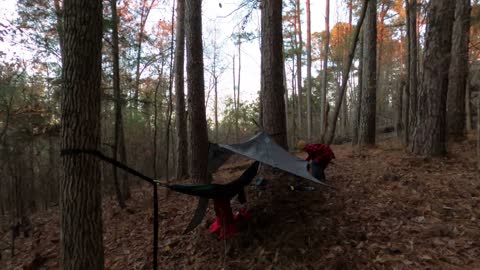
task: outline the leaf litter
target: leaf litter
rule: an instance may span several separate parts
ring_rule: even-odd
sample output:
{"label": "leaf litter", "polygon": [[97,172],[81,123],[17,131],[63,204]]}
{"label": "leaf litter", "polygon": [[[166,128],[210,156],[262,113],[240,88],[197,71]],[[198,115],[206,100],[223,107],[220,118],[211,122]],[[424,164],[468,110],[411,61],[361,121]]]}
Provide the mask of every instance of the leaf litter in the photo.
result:
{"label": "leaf litter", "polygon": [[[160,189],[159,269],[480,269],[480,184],[476,172],[475,140],[470,138],[464,142],[452,144],[449,156],[445,158],[422,158],[407,153],[397,142],[390,140],[381,143],[375,148],[362,151],[353,151],[350,145],[333,146],[337,157],[327,170],[328,184],[335,186],[335,191],[319,187],[312,191],[292,191],[288,186],[297,184],[299,180],[292,176],[275,173],[267,175],[267,185],[259,190],[253,184],[247,188],[248,206],[254,218],[243,231],[227,241],[219,240],[209,234],[208,227],[214,220],[213,205],[210,205],[205,221],[192,233],[183,236],[183,231],[190,220],[196,205],[196,198],[170,192],[168,196]],[[127,210],[121,210],[113,197],[105,198],[103,205],[105,269],[151,269],[153,236],[151,191],[148,185],[134,189]],[[12,258],[8,249],[1,252],[0,269],[59,269],[59,223],[58,208],[33,215],[34,232],[31,238],[18,238],[16,242],[17,254]],[[250,162],[236,156],[213,177],[218,182],[228,182],[238,177]],[[12,234],[7,230],[1,230],[0,241],[8,244]],[[233,208],[237,210],[243,207],[234,201]]]}

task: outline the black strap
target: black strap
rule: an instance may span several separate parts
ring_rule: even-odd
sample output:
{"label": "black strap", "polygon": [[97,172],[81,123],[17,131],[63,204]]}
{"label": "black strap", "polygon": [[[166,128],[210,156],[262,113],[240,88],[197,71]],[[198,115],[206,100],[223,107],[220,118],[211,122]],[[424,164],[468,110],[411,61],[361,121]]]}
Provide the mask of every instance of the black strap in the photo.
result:
{"label": "black strap", "polygon": [[119,168],[124,170],[129,173],[142,179],[152,184],[156,183],[155,182],[153,178],[148,177],[132,168],[131,168],[124,164],[112,158],[106,156],[101,152],[97,150],[79,149],[64,149],[62,150],[61,151],[61,156],[70,155],[87,154],[95,156]]}
{"label": "black strap", "polygon": [[153,224],[154,228],[153,251],[153,269],[157,270],[158,259],[158,219],[159,221],[158,212],[158,191],[157,184],[154,179],[144,175],[143,174],[112,158],[106,156],[101,152],[97,150],[81,149],[61,149],[61,156],[70,155],[74,155],[85,154],[92,155],[121,169],[148,182],[153,185]]}

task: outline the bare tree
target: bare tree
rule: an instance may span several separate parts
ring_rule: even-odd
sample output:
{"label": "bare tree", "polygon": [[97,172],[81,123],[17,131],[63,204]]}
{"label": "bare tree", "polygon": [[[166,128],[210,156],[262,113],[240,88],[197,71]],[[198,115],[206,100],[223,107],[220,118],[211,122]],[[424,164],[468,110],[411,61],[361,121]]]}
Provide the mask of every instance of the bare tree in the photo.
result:
{"label": "bare tree", "polygon": [[[100,145],[100,116],[101,106],[100,102],[102,29],[102,2],[98,0],[64,0],[64,11],[65,55],[63,70],[64,78],[62,104],[62,149],[81,149],[98,150]],[[61,269],[95,269],[99,270],[104,268],[102,224],[102,205],[99,161],[95,157],[83,154],[67,155],[63,157],[64,174],[60,185],[61,195],[60,201],[61,219]]]}

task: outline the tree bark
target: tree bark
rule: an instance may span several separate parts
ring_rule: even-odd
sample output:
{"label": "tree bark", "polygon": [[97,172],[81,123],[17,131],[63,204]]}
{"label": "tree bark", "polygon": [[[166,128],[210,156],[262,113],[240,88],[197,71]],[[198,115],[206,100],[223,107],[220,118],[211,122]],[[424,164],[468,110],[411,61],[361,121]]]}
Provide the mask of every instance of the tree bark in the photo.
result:
{"label": "tree bark", "polygon": [[327,135],[326,140],[327,144],[331,144],[334,138],[337,120],[340,110],[342,101],[345,94],[350,70],[353,62],[356,46],[358,42],[361,27],[365,18],[367,9],[371,2],[376,0],[364,0],[364,2],[359,20],[354,33],[354,38],[349,51],[348,61],[347,65],[345,65],[343,74],[345,74],[342,79],[342,83],[341,88],[336,100],[335,106],[335,110],[331,116],[331,120],[332,124]]}
{"label": "tree bark", "polygon": [[[119,142],[119,135],[121,131],[120,128],[124,129],[123,128],[123,124],[121,104],[120,76],[119,65],[119,51],[118,28],[117,0],[110,0],[110,4],[112,16],[112,49],[113,71],[113,87],[115,103],[114,102],[115,116],[114,139],[112,153],[113,151],[113,157],[115,160],[117,159]],[[126,207],[125,200],[120,188],[120,184],[119,184],[117,167],[112,165],[114,185],[117,199],[119,205],[122,209]]]}
{"label": "tree bark", "polygon": [[[472,119],[471,100],[471,87],[467,84],[469,83],[467,82],[465,102],[466,120],[466,128],[467,132],[473,131],[472,130]],[[468,81],[468,79],[466,80]]]}
{"label": "tree bark", "polygon": [[[64,11],[65,55],[63,70],[64,78],[62,104],[62,149],[81,149],[98,150],[100,145],[100,116],[101,106],[100,102],[102,29],[102,2],[98,0],[64,0]],[[60,201],[61,223],[61,254],[60,265],[61,269],[103,269],[104,260],[103,251],[102,216],[100,170],[98,159],[93,156],[80,154],[63,156],[64,175],[60,185],[61,195]]]}
{"label": "tree bark", "polygon": [[54,5],[56,16],[56,29],[58,34],[59,40],[59,44],[62,61],[65,57],[64,56],[64,39],[63,20],[63,11],[60,5],[60,0],[54,0]]}
{"label": "tree bark", "polygon": [[418,91],[418,48],[417,25],[417,0],[406,0],[407,20],[407,36],[408,56],[407,77],[408,83],[406,91],[408,94],[408,104],[406,104],[408,111],[405,120],[405,126],[404,143],[408,145],[413,134],[413,130],[416,124],[417,111],[418,103],[417,105]]}
{"label": "tree bark", "polygon": [[448,73],[451,57],[452,31],[454,16],[455,2],[450,0],[439,0],[430,2],[427,18],[427,26],[425,56],[428,61],[423,61],[423,73],[422,86],[418,103],[423,105],[418,107],[418,112],[416,124],[412,140],[412,145],[411,150],[416,154],[420,154],[430,156],[439,156],[447,154],[446,135],[446,104],[448,88]]}
{"label": "tree bark", "polygon": [[185,0],[177,0],[176,46],[174,59],[175,87],[176,107],[175,105],[176,113],[175,119],[176,121],[176,125],[177,143],[176,150],[178,154],[176,162],[176,178],[179,179],[188,175],[188,151],[187,128],[187,121],[185,107],[184,80],[185,30]]}
{"label": "tree bark", "polygon": [[465,94],[467,90],[467,81],[469,65],[469,41],[470,19],[470,0],[456,0],[455,16],[453,28],[452,45],[452,55],[449,73],[449,80],[447,100],[447,124],[448,134],[454,138],[459,139],[463,139],[465,136],[465,122],[466,118],[465,109]]}
{"label": "tree bark", "polygon": [[[166,138],[166,144],[165,171],[165,175],[167,183],[169,183],[170,177],[170,172],[169,168],[170,160],[170,141],[171,125],[173,109],[173,95],[172,91],[173,85],[173,72],[174,66],[173,68],[174,56],[174,39],[175,35],[174,30],[172,27],[170,50],[170,64],[169,73],[168,96],[167,120],[166,135],[165,133]],[[174,0],[172,10],[172,25],[176,24],[175,23],[175,2]]]}
{"label": "tree bark", "polygon": [[330,0],[326,0],[326,14],[325,18],[326,32],[326,39],[324,48],[323,71],[322,76],[323,74],[322,81],[322,88],[320,104],[321,108],[320,119],[321,119],[320,130],[321,137],[323,141],[323,139],[327,131],[328,118],[326,116],[327,99],[326,99],[328,88],[328,79],[327,75],[328,71],[328,62],[330,35],[329,23],[330,13]]}
{"label": "tree bark", "polygon": [[307,93],[307,137],[308,141],[312,141],[312,119],[311,96],[312,87],[311,68],[312,64],[311,51],[311,19],[310,0],[306,0],[306,4],[307,26],[307,41],[306,45],[307,57],[307,85],[306,89]]}
{"label": "tree bark", "polygon": [[282,49],[283,47],[282,22],[282,0],[262,0],[261,21],[261,46],[262,68],[261,75],[263,79],[262,91],[263,105],[263,126],[265,131],[282,147],[287,149],[287,134],[285,116],[284,90],[283,79],[283,71],[284,65]]}
{"label": "tree bark", "polygon": [[360,146],[369,145],[375,145],[376,121],[376,95],[377,89],[376,72],[377,36],[377,21],[376,14],[377,0],[370,0],[368,6],[364,31],[364,51],[363,55],[364,59],[364,77],[362,97],[362,108],[359,128],[358,141]]}
{"label": "tree bark", "polygon": [[234,143],[238,143],[239,138],[238,131],[239,133],[238,116],[238,109],[236,99],[237,95],[236,93],[237,89],[236,80],[236,74],[235,55],[233,55],[232,60],[233,65],[232,67],[233,75],[232,73],[233,81],[233,93],[234,113],[235,126],[234,133]]}
{"label": "tree bark", "polygon": [[207,179],[208,150],[209,146],[207,128],[205,102],[203,53],[202,34],[202,18],[201,14],[202,9],[201,0],[194,0],[190,1],[186,1],[186,40],[188,84],[188,103],[190,116],[189,119],[191,128],[190,135],[191,151],[190,164],[190,175],[195,183],[204,183]]}
{"label": "tree bark", "polygon": [[360,45],[359,50],[359,58],[358,79],[358,89],[355,112],[355,117],[353,126],[352,139],[352,145],[357,145],[358,143],[358,128],[360,124],[361,106],[362,95],[363,87],[363,53],[364,49],[363,40],[363,33],[359,32],[359,41]]}
{"label": "tree bark", "polygon": [[300,0],[296,0],[296,19],[298,39],[297,56],[296,58],[297,62],[297,71],[296,76],[297,74],[298,106],[298,115],[299,137],[303,137],[304,133],[303,128],[303,97],[302,90],[303,92],[302,85],[302,64],[303,42],[302,36],[301,19],[301,11]]}

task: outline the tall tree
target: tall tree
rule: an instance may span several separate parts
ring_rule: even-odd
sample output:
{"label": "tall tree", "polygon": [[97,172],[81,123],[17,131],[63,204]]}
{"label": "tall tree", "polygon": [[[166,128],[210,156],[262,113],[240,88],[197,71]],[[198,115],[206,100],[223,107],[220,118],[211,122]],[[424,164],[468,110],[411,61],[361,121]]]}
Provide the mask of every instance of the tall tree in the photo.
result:
{"label": "tall tree", "polygon": [[417,107],[418,112],[416,124],[412,140],[412,151],[417,154],[432,156],[444,155],[447,151],[446,144],[446,106],[448,87],[448,77],[451,55],[452,34],[455,6],[455,1],[447,0],[439,0],[430,2],[428,8],[427,23],[426,44],[424,57],[429,61],[423,61],[423,73],[422,86],[419,97],[418,103],[423,105]]}
{"label": "tall tree", "polygon": [[[112,49],[113,71],[113,89],[114,93],[115,105],[115,117],[114,140],[113,146],[112,150],[114,159],[117,159],[118,152],[118,148],[120,143],[120,133],[123,133],[123,124],[121,102],[120,77],[119,60],[119,52],[118,29],[118,21],[117,4],[117,0],[110,0],[111,11],[112,15]],[[121,208],[126,208],[125,200],[121,190],[118,178],[118,172],[116,166],[112,166],[113,172],[114,184],[115,190],[119,204]],[[127,179],[122,179],[125,181]]]}
{"label": "tall tree", "polygon": [[328,61],[330,37],[330,29],[329,25],[330,17],[330,0],[326,0],[326,13],[325,18],[326,36],[325,41],[324,52],[322,80],[322,88],[320,106],[321,115],[320,120],[320,133],[323,141],[326,132],[328,119],[326,116],[327,112],[326,108],[327,106],[327,99],[326,99],[328,87]]}
{"label": "tall tree", "polygon": [[468,63],[469,59],[469,40],[470,18],[470,12],[471,8],[470,4],[470,0],[457,0],[456,2],[454,25],[453,25],[452,48],[452,55],[449,74],[449,80],[447,100],[447,124],[448,132],[452,137],[462,138],[465,134],[465,121],[466,117],[465,112],[465,96],[467,89]]}
{"label": "tall tree", "polygon": [[359,49],[359,55],[358,80],[358,92],[356,98],[356,103],[354,113],[353,127],[352,138],[352,145],[357,145],[358,143],[358,131],[360,123],[361,109],[361,105],[363,86],[363,53],[364,49],[363,40],[363,34],[364,33],[360,32],[359,41],[360,44]]}
{"label": "tall tree", "polygon": [[208,140],[205,103],[204,76],[202,32],[201,0],[186,1],[186,41],[188,85],[188,97],[190,132],[191,153],[189,165],[190,167],[190,175],[195,182],[202,182],[207,180],[207,172]]}
{"label": "tall tree", "polygon": [[311,68],[312,64],[311,45],[311,19],[310,0],[306,0],[306,4],[307,26],[307,41],[306,45],[307,57],[307,85],[306,89],[307,93],[307,137],[308,141],[312,141],[312,119],[311,96],[312,87]]}
{"label": "tall tree", "polygon": [[285,116],[283,73],[284,64],[283,57],[282,12],[282,0],[262,0],[261,19],[261,57],[262,61],[261,68],[262,86],[261,93],[263,117],[263,126],[266,132],[272,136],[276,142],[285,149],[288,147],[287,140],[287,134]]}
{"label": "tall tree", "polygon": [[377,31],[377,0],[370,0],[368,4],[364,32],[363,30],[364,40],[364,51],[363,53],[364,61],[363,74],[364,78],[362,94],[362,103],[360,123],[359,127],[358,140],[359,145],[375,145],[376,121],[376,96],[377,86],[376,77]]}
{"label": "tall tree", "polygon": [[176,179],[184,177],[188,174],[188,152],[187,129],[187,123],[185,107],[184,80],[185,30],[185,0],[177,0],[177,9],[176,40],[175,55],[174,57],[175,89],[176,107],[175,105],[176,113],[175,117],[176,123],[177,147],[176,174]]}
{"label": "tall tree", "polygon": [[302,63],[303,45],[301,17],[301,9],[300,0],[296,0],[296,28],[298,36],[298,43],[296,61],[297,59],[297,79],[298,101],[298,117],[299,135],[302,136],[303,134],[303,96],[302,91],[303,93],[302,82]]}
{"label": "tall tree", "polygon": [[418,47],[417,24],[417,0],[406,0],[407,22],[407,45],[408,49],[407,58],[407,75],[406,98],[408,98],[408,103],[404,104],[406,105],[404,133],[404,140],[405,144],[409,144],[412,135],[416,120],[417,113],[418,83]]}
{"label": "tall tree", "polygon": [[[102,23],[102,0],[64,0],[64,13],[65,55],[63,70],[64,78],[62,104],[62,149],[80,149],[97,150],[100,146],[100,119]],[[61,269],[103,269],[104,260],[103,253],[102,216],[100,170],[98,159],[93,156],[82,154],[76,155],[64,155],[63,160],[64,175],[60,185],[61,194],[60,199],[61,223]]]}
{"label": "tall tree", "polygon": [[171,20],[172,24],[172,28],[170,44],[170,61],[168,91],[168,100],[167,117],[166,140],[165,166],[166,176],[167,181],[171,180],[170,179],[169,160],[170,162],[170,146],[171,124],[173,109],[173,95],[172,91],[173,85],[173,74],[174,64],[173,66],[174,58],[174,43],[175,31],[173,30],[173,26],[175,23],[175,2],[174,0],[172,10],[172,16]]}

